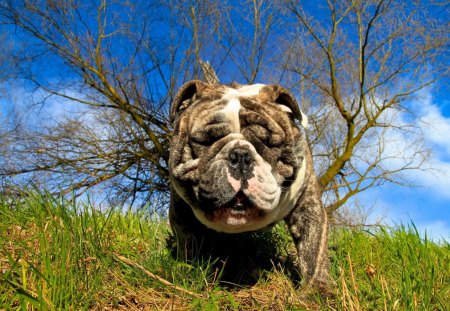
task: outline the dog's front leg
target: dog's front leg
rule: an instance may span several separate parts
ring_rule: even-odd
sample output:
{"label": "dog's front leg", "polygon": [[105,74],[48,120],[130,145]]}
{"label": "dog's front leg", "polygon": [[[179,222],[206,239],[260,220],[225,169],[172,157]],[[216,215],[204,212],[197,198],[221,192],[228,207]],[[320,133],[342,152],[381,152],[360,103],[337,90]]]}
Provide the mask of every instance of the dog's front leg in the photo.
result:
{"label": "dog's front leg", "polygon": [[310,176],[307,184],[294,209],[285,219],[297,249],[299,258],[300,273],[310,286],[327,289],[329,281],[328,236],[328,224],[326,211],[322,206],[320,198],[320,194],[315,176]]}

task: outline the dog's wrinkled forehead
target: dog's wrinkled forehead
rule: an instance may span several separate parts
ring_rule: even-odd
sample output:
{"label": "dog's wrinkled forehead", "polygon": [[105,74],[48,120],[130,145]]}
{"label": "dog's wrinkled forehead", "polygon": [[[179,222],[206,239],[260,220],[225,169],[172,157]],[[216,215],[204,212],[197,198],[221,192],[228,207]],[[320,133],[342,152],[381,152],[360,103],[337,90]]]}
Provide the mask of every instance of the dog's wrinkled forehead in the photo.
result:
{"label": "dog's wrinkled forehead", "polygon": [[275,85],[256,84],[250,85],[242,85],[235,83],[229,85],[215,84],[207,84],[198,80],[192,80],[183,85],[178,92],[172,104],[170,112],[170,120],[173,124],[181,113],[194,103],[200,101],[206,101],[223,100],[229,103],[229,109],[239,109],[239,100],[242,98],[252,98],[259,102],[269,102],[278,104],[281,110],[292,114],[294,118],[298,119],[301,123],[303,127],[307,127],[307,118],[300,110],[297,102],[291,93],[282,87]]}

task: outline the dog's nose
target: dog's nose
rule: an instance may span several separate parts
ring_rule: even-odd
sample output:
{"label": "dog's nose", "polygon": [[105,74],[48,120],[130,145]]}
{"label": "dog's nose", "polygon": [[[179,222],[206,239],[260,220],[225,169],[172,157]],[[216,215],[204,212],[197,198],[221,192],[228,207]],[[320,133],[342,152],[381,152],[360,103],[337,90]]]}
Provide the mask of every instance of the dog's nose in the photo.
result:
{"label": "dog's nose", "polygon": [[229,154],[229,163],[231,167],[237,170],[242,174],[244,174],[250,171],[253,165],[253,158],[250,151],[248,149],[240,147],[235,147]]}

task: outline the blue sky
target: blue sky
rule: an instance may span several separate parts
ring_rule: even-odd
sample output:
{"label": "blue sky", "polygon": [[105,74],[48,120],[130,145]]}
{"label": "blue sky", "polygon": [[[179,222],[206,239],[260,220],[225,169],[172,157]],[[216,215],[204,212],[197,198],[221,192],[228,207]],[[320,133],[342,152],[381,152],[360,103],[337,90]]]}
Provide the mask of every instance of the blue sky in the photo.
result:
{"label": "blue sky", "polygon": [[422,129],[426,146],[432,151],[429,161],[425,164],[426,170],[420,171],[411,171],[406,173],[406,177],[415,183],[415,187],[406,187],[393,184],[385,184],[379,187],[371,189],[361,194],[357,199],[365,206],[374,208],[368,222],[374,222],[381,217],[386,224],[407,224],[413,222],[423,235],[426,231],[428,236],[436,240],[443,238],[450,242],[450,106],[447,81],[441,81],[442,86],[435,96],[432,89],[424,92],[423,99],[413,104],[419,114],[415,121]]}
{"label": "blue sky", "polygon": [[[369,223],[381,218],[388,224],[406,224],[412,221],[422,233],[426,231],[435,239],[445,238],[450,241],[450,115],[449,80],[442,80],[439,84],[423,91],[422,100],[410,103],[418,114],[418,118],[413,121],[420,126],[424,134],[425,143],[432,152],[430,160],[427,164],[429,170],[423,171],[412,171],[405,174],[408,179],[415,182],[417,186],[413,188],[404,187],[393,184],[385,184],[362,193],[355,198],[364,206],[373,208],[369,219]],[[74,106],[49,101],[47,107],[41,111],[40,117],[52,114],[57,117],[78,108]],[[17,85],[4,85],[0,86],[10,97],[8,98],[21,102],[27,101],[29,97],[23,95],[25,87]],[[52,73],[51,69],[61,68],[53,63],[50,67],[45,61],[42,65],[47,69],[39,72],[43,75],[52,78],[59,75],[67,77],[67,72]],[[6,112],[5,108],[9,102],[0,98],[0,122],[2,122]],[[263,84],[268,82],[259,79]]]}

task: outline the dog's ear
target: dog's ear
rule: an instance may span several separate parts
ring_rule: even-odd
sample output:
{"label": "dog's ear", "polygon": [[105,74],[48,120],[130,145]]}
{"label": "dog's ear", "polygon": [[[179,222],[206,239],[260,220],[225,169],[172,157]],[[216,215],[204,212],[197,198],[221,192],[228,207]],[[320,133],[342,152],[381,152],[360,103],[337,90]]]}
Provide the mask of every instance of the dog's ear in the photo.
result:
{"label": "dog's ear", "polygon": [[306,128],[308,125],[308,119],[306,115],[300,110],[299,105],[297,101],[293,95],[286,89],[277,85],[272,85],[273,90],[274,94],[274,101],[281,106],[282,109],[293,114],[294,118],[298,119],[303,127]]}
{"label": "dog's ear", "polygon": [[192,80],[182,85],[177,93],[171,106],[170,111],[170,122],[173,123],[179,113],[186,109],[187,107],[193,103],[196,98],[196,94],[204,87],[205,83],[199,80]]}

